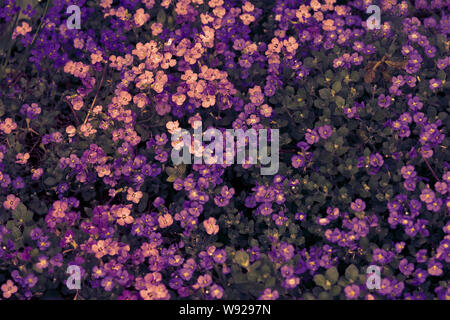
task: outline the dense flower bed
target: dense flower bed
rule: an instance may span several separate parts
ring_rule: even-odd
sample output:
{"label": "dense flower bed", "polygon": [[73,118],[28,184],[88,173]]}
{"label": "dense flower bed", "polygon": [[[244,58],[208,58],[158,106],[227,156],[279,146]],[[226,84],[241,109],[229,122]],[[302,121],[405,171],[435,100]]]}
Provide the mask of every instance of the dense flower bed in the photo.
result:
{"label": "dense flower bed", "polygon": [[[368,30],[366,9],[373,1],[297,0],[181,0],[21,1],[5,0],[0,7],[0,266],[1,297],[5,299],[56,298],[85,299],[450,299],[449,273],[450,245],[450,199],[448,91],[450,10],[443,0],[380,1],[381,29]],[[174,144],[170,135],[179,128],[189,128],[199,119],[205,127],[224,129],[280,129],[280,161],[277,175],[260,175],[260,164],[182,164],[175,166],[170,157]],[[373,289],[366,287],[366,271],[369,265],[381,267],[381,287]],[[69,265],[81,267],[81,289],[71,291],[66,285]],[[74,4],[81,8],[81,29],[67,29],[68,6]]]}

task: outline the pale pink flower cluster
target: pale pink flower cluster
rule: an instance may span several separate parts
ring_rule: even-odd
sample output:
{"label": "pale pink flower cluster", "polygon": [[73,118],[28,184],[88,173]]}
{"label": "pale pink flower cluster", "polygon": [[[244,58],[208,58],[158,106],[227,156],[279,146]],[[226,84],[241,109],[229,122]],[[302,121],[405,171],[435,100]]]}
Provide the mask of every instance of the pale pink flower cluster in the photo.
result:
{"label": "pale pink flower cluster", "polygon": [[18,205],[19,205],[20,201],[20,199],[12,194],[9,194],[6,199],[3,203],[3,207],[7,210],[12,209],[10,210],[15,210]]}
{"label": "pale pink flower cluster", "polygon": [[12,39],[14,39],[19,35],[24,36],[32,30],[32,29],[28,23],[26,22],[21,22],[23,23],[19,26],[16,26],[16,27],[12,35]]}
{"label": "pale pink flower cluster", "polygon": [[18,153],[16,156],[16,163],[21,164],[26,164],[28,161],[30,157],[30,154],[28,153]]}
{"label": "pale pink flower cluster", "polygon": [[149,20],[150,16],[149,14],[145,13],[144,9],[143,8],[139,8],[134,15],[134,21],[137,27],[141,27],[142,26]]}
{"label": "pale pink flower cluster", "polygon": [[17,128],[17,124],[10,118],[6,118],[4,121],[0,122],[0,130],[4,132],[2,133],[9,134],[14,130]]}

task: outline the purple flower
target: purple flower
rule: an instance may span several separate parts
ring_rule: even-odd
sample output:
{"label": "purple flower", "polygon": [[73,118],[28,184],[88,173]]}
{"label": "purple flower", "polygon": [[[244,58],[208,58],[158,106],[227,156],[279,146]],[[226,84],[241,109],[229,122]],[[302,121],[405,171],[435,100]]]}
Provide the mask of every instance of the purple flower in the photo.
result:
{"label": "purple flower", "polygon": [[360,289],[358,285],[354,284],[353,284],[345,287],[344,291],[347,298],[348,299],[355,300],[353,299],[358,299],[360,293]]}
{"label": "purple flower", "polygon": [[363,212],[366,207],[366,206],[365,202],[361,199],[357,198],[354,202],[351,203],[351,209],[355,211],[356,212]]}
{"label": "purple flower", "polygon": [[294,247],[290,244],[283,242],[280,246],[278,252],[279,250],[280,255],[283,257],[285,261],[287,261],[293,258],[294,254]]}
{"label": "purple flower", "polygon": [[376,264],[384,265],[390,263],[394,257],[394,255],[393,253],[382,249],[377,248],[375,249],[374,249],[372,257],[372,262]]}
{"label": "purple flower", "polygon": [[422,109],[423,103],[421,102],[419,97],[415,96],[413,97],[408,99],[408,105],[411,109],[413,111],[417,111],[421,109]]}
{"label": "purple flower", "polygon": [[105,278],[101,281],[101,286],[103,287],[105,291],[109,292],[110,291],[114,288],[114,281],[112,277],[109,276]]}
{"label": "purple flower", "polygon": [[314,130],[308,129],[306,134],[305,135],[306,142],[311,145],[318,142],[319,141],[319,137],[318,133]]}
{"label": "purple flower", "polygon": [[449,57],[444,57],[446,58],[439,59],[437,60],[436,65],[438,69],[443,70],[448,67],[449,63]]}
{"label": "purple flower", "polygon": [[211,298],[216,299],[221,299],[223,297],[224,293],[224,289],[220,286],[216,284],[213,284],[210,288],[210,294]]}
{"label": "purple flower", "polygon": [[30,231],[30,235],[31,239],[36,241],[37,240],[43,235],[43,233],[41,229],[37,227],[35,228]]}
{"label": "purple flower", "polygon": [[440,79],[436,79],[434,78],[429,81],[429,88],[433,91],[437,90],[438,89],[439,89],[442,84],[442,81]]}
{"label": "purple flower", "polygon": [[294,155],[291,159],[291,163],[294,168],[297,168],[302,167],[306,164],[305,159],[302,155]]}
{"label": "purple flower", "polygon": [[355,117],[355,116],[357,112],[357,108],[355,107],[349,108],[351,107],[345,107],[344,109],[344,113],[347,117],[351,119],[351,118]]}
{"label": "purple flower", "polygon": [[415,179],[410,178],[412,179],[407,179],[405,180],[403,186],[404,184],[405,189],[407,189],[409,191],[414,191],[416,188],[416,183]]}
{"label": "purple flower", "polygon": [[383,157],[378,153],[375,154],[370,156],[370,165],[374,167],[381,167],[384,163]]}
{"label": "purple flower", "polygon": [[412,283],[417,286],[425,282],[428,275],[427,271],[426,271],[422,269],[416,269],[416,271],[414,273],[414,278]]}
{"label": "purple flower", "polygon": [[403,166],[401,169],[401,173],[404,179],[412,178],[416,177],[417,174],[414,168],[414,166],[410,165],[406,165],[408,166]]}
{"label": "purple flower", "polygon": [[258,299],[259,300],[274,300],[278,299],[279,295],[278,291],[277,290],[273,290],[269,288],[266,288],[262,294]]}
{"label": "purple flower", "polygon": [[399,264],[399,270],[406,276],[407,276],[411,275],[414,270],[414,267],[413,263],[408,263],[408,260],[405,258],[406,259],[402,259]]}
{"label": "purple flower", "polygon": [[284,278],[283,287],[284,287],[288,289],[292,289],[298,286],[300,282],[300,278],[292,275],[293,276],[288,276],[285,280]]}
{"label": "purple flower", "polygon": [[319,127],[318,130],[319,134],[322,139],[326,139],[330,137],[332,134],[332,128],[328,125],[324,125],[326,126]]}
{"label": "purple flower", "polygon": [[204,288],[210,286],[212,282],[212,279],[211,275],[207,274],[203,275],[202,275],[197,278],[197,281],[195,285],[192,286],[195,288]]}
{"label": "purple flower", "polygon": [[304,221],[306,218],[306,214],[302,212],[297,212],[295,215],[295,219],[300,221]]}
{"label": "purple flower", "polygon": [[23,283],[29,288],[33,288],[37,282],[38,280],[38,278],[33,274],[29,274],[23,279]]}
{"label": "purple flower", "polygon": [[268,216],[268,215],[272,214],[273,210],[272,205],[270,202],[265,202],[258,207],[257,212],[257,213],[262,215],[264,216]]}
{"label": "purple flower", "polygon": [[388,108],[390,106],[391,102],[391,98],[390,96],[386,96],[383,94],[381,94],[378,98],[378,105],[382,108]]}
{"label": "purple flower", "polygon": [[430,259],[427,265],[428,269],[427,268],[428,274],[429,274],[433,276],[439,276],[443,274],[443,264],[438,261],[434,259]]}
{"label": "purple flower", "polygon": [[435,190],[439,193],[443,195],[447,193],[448,189],[448,184],[445,182],[436,182],[435,185]]}

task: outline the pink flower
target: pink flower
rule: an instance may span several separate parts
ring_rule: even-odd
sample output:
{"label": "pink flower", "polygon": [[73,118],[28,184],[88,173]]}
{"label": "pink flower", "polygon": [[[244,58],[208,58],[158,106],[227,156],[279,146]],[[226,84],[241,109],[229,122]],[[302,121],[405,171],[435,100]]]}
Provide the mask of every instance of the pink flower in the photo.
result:
{"label": "pink flower", "polygon": [[176,121],[170,121],[166,123],[166,127],[168,130],[170,134],[174,134],[178,129],[179,131],[179,123],[176,119]]}
{"label": "pink flower", "polygon": [[171,215],[167,213],[168,214],[166,214],[162,216],[158,217],[158,221],[159,225],[161,228],[165,228],[171,226],[173,223],[173,219]]}
{"label": "pink flower", "polygon": [[198,276],[197,283],[193,285],[194,290],[195,289],[201,288],[205,288],[210,285],[211,285],[212,281],[212,277],[208,274],[206,274],[202,276]]}
{"label": "pink flower", "polygon": [[219,231],[219,227],[216,223],[216,219],[212,217],[208,218],[210,219],[204,221],[203,224],[204,228],[205,226],[206,232],[210,235],[214,235],[218,233]]}
{"label": "pink flower", "polygon": [[21,164],[26,164],[29,158],[30,158],[30,154],[28,153],[18,153],[16,156],[16,163]]}
{"label": "pink flower", "polygon": [[143,25],[149,20],[150,16],[149,14],[145,13],[144,9],[143,8],[139,8],[134,15],[134,20],[135,24],[139,27]]}
{"label": "pink flower", "polygon": [[28,23],[26,22],[22,22],[22,25],[16,27],[12,35],[12,39],[14,39],[19,35],[25,36],[28,32],[29,33],[32,29]]}
{"label": "pink flower", "polygon": [[0,123],[0,130],[2,130],[5,134],[9,134],[14,130],[17,128],[17,124],[10,118],[7,118],[3,121],[5,122]]}
{"label": "pink flower", "polygon": [[134,191],[133,188],[130,187],[127,192],[127,197],[125,198],[129,201],[131,201],[137,204],[138,202],[139,204],[141,197],[142,199],[143,193],[140,191]]}
{"label": "pink flower", "polygon": [[8,280],[6,283],[1,286],[1,290],[3,291],[3,297],[6,298],[10,298],[13,294],[17,292],[18,288],[14,284],[12,280]]}
{"label": "pink flower", "polygon": [[223,297],[224,291],[222,287],[216,284],[213,284],[210,288],[210,294],[212,298],[217,299],[221,299]]}
{"label": "pink flower", "polygon": [[279,295],[278,291],[277,290],[273,290],[269,288],[266,288],[262,294],[258,299],[259,300],[274,300],[278,299]]}
{"label": "pink flower", "polygon": [[37,168],[39,169],[33,169],[31,170],[32,176],[32,180],[37,180],[41,177],[43,173],[43,169],[41,168]]}
{"label": "pink flower", "polygon": [[118,208],[115,213],[117,218],[117,223],[122,226],[123,226],[126,224],[131,224],[134,220],[134,218],[129,214],[131,213],[130,209],[126,207],[121,207],[123,208]]}
{"label": "pink flower", "polygon": [[20,199],[19,198],[14,196],[13,194],[9,194],[7,197],[7,198],[3,203],[3,207],[8,210],[8,209],[15,210],[19,203],[20,203]]}

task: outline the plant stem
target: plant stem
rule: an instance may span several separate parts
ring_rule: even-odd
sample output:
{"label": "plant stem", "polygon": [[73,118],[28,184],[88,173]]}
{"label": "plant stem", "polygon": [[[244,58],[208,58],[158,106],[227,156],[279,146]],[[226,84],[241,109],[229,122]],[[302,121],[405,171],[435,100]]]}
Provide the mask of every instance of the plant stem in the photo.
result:
{"label": "plant stem", "polygon": [[43,15],[41,16],[41,20],[39,25],[34,36],[30,45],[27,49],[27,54],[24,56],[27,57],[28,55],[28,54],[31,50],[41,30],[42,25],[44,21],[46,15],[48,11],[51,0],[48,0],[45,7]]}
{"label": "plant stem", "polygon": [[[8,52],[5,57],[5,59],[2,63],[1,73],[2,75],[7,66],[9,62],[9,58],[11,53],[14,42],[14,41],[11,42],[13,43],[9,45]],[[16,17],[10,33],[9,38],[8,40],[11,41],[12,35],[17,24],[18,19],[20,15],[20,12],[16,14]]]}
{"label": "plant stem", "polygon": [[106,73],[107,68],[107,64],[105,64],[102,75],[96,94],[89,110],[83,123],[84,125],[87,122],[91,112],[93,108],[99,93],[101,87]]}
{"label": "plant stem", "polygon": [[425,157],[422,156],[422,160],[423,159],[430,170],[434,178],[438,181],[440,181],[436,174]]}

